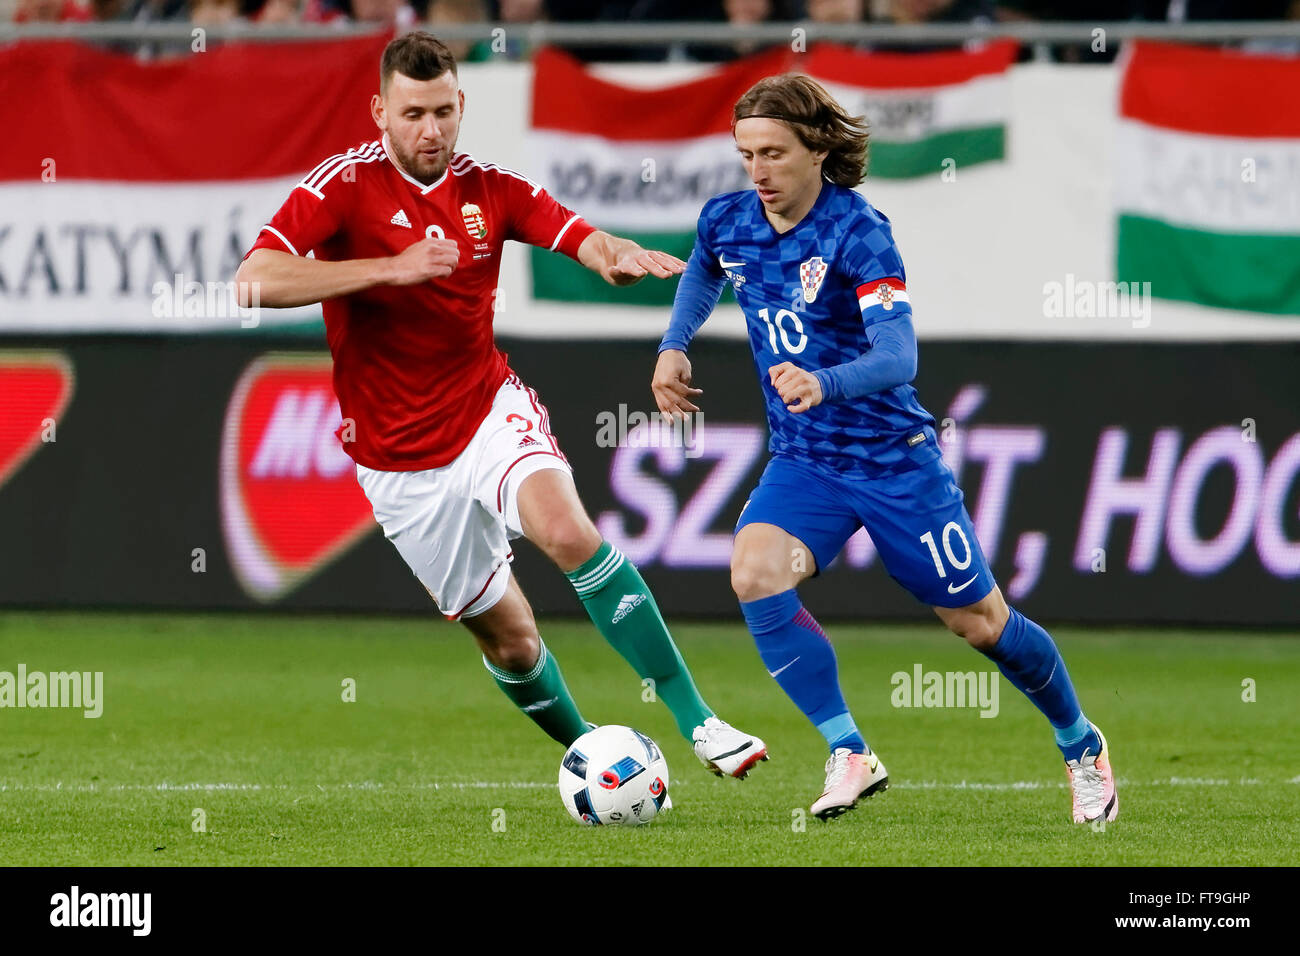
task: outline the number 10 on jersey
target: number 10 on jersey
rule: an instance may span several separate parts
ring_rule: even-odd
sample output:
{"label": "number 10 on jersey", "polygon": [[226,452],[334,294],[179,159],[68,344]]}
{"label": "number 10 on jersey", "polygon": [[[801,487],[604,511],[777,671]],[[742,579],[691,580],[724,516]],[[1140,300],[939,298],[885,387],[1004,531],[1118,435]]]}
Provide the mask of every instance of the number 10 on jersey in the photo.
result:
{"label": "number 10 on jersey", "polygon": [[[802,321],[796,313],[789,309],[779,309],[774,317],[770,316],[768,308],[764,307],[757,312],[766,325],[770,345],[773,352],[779,355],[783,351],[778,346],[778,334],[787,354],[800,354],[807,346],[807,336],[804,331]],[[793,342],[790,336],[791,330],[799,337]]]}
{"label": "number 10 on jersey", "polygon": [[[955,570],[962,571],[969,567],[973,557],[970,545],[962,528],[957,522],[949,521],[941,532],[941,539],[944,552],[950,564]],[[927,532],[918,539],[927,545],[939,578],[946,578],[947,574],[943,564],[932,532]],[[964,555],[960,560],[954,552],[952,536],[955,531]]]}

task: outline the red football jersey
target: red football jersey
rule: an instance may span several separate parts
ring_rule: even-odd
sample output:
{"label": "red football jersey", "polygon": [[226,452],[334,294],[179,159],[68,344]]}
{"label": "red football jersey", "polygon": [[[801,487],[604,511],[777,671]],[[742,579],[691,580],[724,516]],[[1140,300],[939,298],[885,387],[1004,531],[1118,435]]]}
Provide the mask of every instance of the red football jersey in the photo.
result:
{"label": "red football jersey", "polygon": [[460,245],[459,265],[449,277],[406,286],[379,286],[322,302],[328,341],[334,359],[333,382],[344,420],[355,421],[355,441],[343,443],[349,455],[363,466],[384,471],[416,471],[451,463],[469,443],[509,370],[493,336],[494,299],[503,243],[511,239],[561,252],[575,259],[579,245],[595,229],[523,175],[456,152],[442,178],[427,186],[407,174],[394,160],[385,137],[326,159],[298,184],[250,249],[270,248],[329,261],[391,257],[423,237],[453,239]]}

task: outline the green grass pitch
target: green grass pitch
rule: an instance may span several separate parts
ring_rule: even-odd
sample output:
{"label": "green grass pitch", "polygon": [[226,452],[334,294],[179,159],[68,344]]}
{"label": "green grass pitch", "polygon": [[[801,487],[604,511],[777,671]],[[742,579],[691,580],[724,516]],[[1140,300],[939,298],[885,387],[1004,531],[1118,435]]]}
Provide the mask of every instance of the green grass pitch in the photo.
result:
{"label": "green grass pitch", "polygon": [[[679,737],[663,704],[643,702],[639,679],[585,621],[542,621],[543,632],[588,720],[635,725],[659,741],[669,762],[674,809],[646,827],[580,828],[563,811],[555,786],[561,750],[513,708],[490,681],[464,629],[435,619],[50,612],[0,612],[0,671],[103,671],[105,712],[96,720],[66,709],[0,709],[0,865],[494,865],[498,864],[779,865],[1295,865],[1300,862],[1300,641],[1294,634],[1054,628],[1087,712],[1107,732],[1120,785],[1121,817],[1101,832],[1071,824],[1064,771],[1044,720],[1003,680],[992,720],[971,709],[895,708],[890,677],[899,670],[992,671],[989,662],[935,625],[830,625],[847,696],[865,734],[890,769],[891,789],[830,824],[800,818],[823,782],[824,743],[766,674],[745,630],[737,624],[675,624],[675,634],[706,697],[724,718],[767,739],[772,757],[743,782],[709,776]],[[342,700],[347,678],[355,680],[356,702]],[[1243,701],[1244,679],[1255,681],[1255,701]]]}

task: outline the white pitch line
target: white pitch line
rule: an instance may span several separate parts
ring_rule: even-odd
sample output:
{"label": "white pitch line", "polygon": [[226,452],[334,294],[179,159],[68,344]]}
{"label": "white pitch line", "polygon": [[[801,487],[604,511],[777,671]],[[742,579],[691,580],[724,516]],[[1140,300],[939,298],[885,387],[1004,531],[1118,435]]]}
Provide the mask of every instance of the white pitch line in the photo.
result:
{"label": "white pitch line", "polygon": [[[194,783],[122,784],[15,784],[0,784],[0,792],[191,792],[195,791],[268,792],[317,789],[322,792],[347,790],[390,791],[493,789],[546,789],[557,785],[552,782],[522,781],[471,781],[400,784],[365,781],[326,785],[318,784]],[[962,781],[955,782],[902,780],[890,783],[891,789],[1011,791],[1067,788],[1066,781],[1024,781],[1002,782]],[[1251,786],[1274,784],[1300,785],[1300,775],[1280,782],[1245,777],[1237,778],[1171,777],[1146,780],[1118,779],[1117,787],[1166,787]],[[676,789],[697,781],[677,781],[672,785]]]}
{"label": "white pitch line", "polygon": [[517,789],[534,789],[554,787],[554,783],[523,781],[468,781],[462,782],[407,784],[396,785],[379,782],[365,782],[322,785],[316,784],[194,783],[123,784],[107,785],[93,784],[0,784],[0,792],[111,792],[134,791],[166,792],[175,791],[231,791],[240,792],[305,790],[314,788],[323,792],[330,790],[367,790],[380,791],[498,788]]}

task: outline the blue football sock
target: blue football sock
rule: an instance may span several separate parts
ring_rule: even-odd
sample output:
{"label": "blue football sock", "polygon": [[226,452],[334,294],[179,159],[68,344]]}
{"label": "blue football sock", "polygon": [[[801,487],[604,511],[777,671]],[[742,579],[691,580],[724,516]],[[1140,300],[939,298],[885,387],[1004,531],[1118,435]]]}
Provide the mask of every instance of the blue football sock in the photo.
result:
{"label": "blue football sock", "polygon": [[776,595],[749,602],[741,602],[740,607],[765,665],[781,687],[826,739],[831,751],[843,747],[858,753],[868,753],[869,749],[849,713],[839,683],[836,657],[828,638],[813,617],[802,605],[795,591],[791,589]]}
{"label": "blue football sock", "polygon": [[991,649],[982,652],[997,664],[999,669],[1009,682],[1027,696],[1047,718],[1053,727],[1057,744],[1067,760],[1080,758],[1085,749],[1091,748],[1094,754],[1100,749],[1100,740],[1095,730],[1083,714],[1064,662],[1055,644],[1045,630],[1012,607],[1009,618],[999,639]]}

